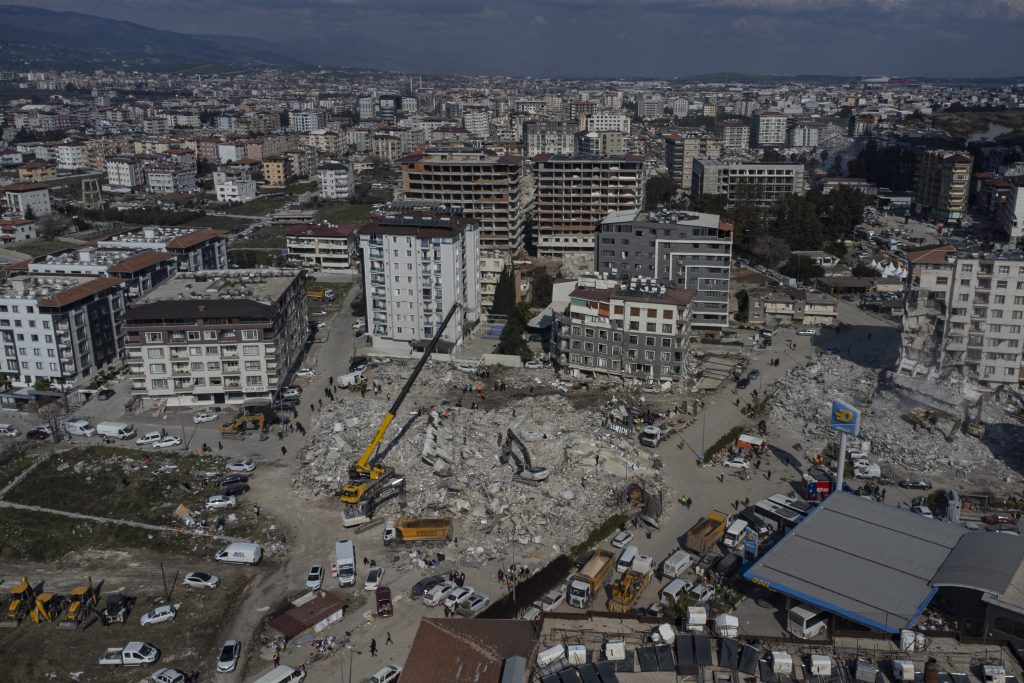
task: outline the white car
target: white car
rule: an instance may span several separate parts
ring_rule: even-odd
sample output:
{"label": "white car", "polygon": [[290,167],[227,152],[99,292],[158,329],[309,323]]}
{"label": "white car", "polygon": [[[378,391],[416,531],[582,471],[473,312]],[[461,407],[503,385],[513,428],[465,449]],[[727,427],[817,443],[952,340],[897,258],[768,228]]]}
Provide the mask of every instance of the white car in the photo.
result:
{"label": "white car", "polygon": [[458,612],[462,617],[470,618],[474,617],[488,607],[490,603],[490,597],[480,594],[474,594],[459,605]]}
{"label": "white car", "polygon": [[147,445],[159,443],[164,437],[163,433],[159,431],[152,432],[148,432],[134,441],[138,445]]}
{"label": "white car", "polygon": [[370,683],[396,683],[399,681],[400,675],[403,669],[402,665],[396,665],[392,664],[384,667],[377,671],[370,679]]}
{"label": "white car", "polygon": [[814,336],[817,334],[817,330],[814,328],[806,328],[798,330],[796,334],[799,336]]}
{"label": "white car", "polygon": [[246,473],[254,471],[256,468],[256,463],[252,457],[243,459],[231,461],[226,465],[226,469],[231,472],[237,472]]}
{"label": "white car", "polygon": [[199,424],[217,420],[220,416],[218,412],[212,411],[205,411],[193,414],[192,419],[195,424]]}
{"label": "white car", "polygon": [[206,504],[206,509],[221,509],[235,507],[236,503],[236,499],[235,496],[218,494],[209,497]]}
{"label": "white car", "polygon": [[465,362],[460,362],[455,365],[455,368],[462,372],[471,373],[476,373],[476,367],[469,363]]}
{"label": "white car", "polygon": [[182,672],[176,669],[162,668],[153,673],[148,680],[157,683],[185,683],[186,679],[186,675]]}
{"label": "white car", "polygon": [[351,326],[353,330],[362,329],[366,328],[366,322],[360,319],[355,321]]}
{"label": "white car", "polygon": [[221,673],[226,673],[234,671],[237,665],[240,654],[240,642],[232,639],[224,643],[218,657],[217,671]]}
{"label": "white car", "polygon": [[620,549],[624,548],[632,541],[634,534],[628,531],[621,531],[615,535],[611,541],[612,547]]}
{"label": "white car", "polygon": [[452,610],[453,610],[462,602],[471,596],[475,594],[475,590],[471,587],[465,586],[466,587],[457,588],[450,593],[444,600],[444,606]]}
{"label": "white car", "polygon": [[541,601],[541,607],[544,612],[550,612],[559,606],[563,601],[565,596],[563,592],[556,589],[552,589],[543,595]]}
{"label": "white car", "polygon": [[282,393],[282,397],[286,399],[299,399],[302,397],[302,393],[300,390],[293,388],[289,388]]}
{"label": "white car", "polygon": [[723,465],[726,467],[738,469],[748,469],[750,465],[749,461],[741,457],[733,457],[724,461]]}
{"label": "white car", "polygon": [[313,590],[317,590],[321,588],[324,576],[324,567],[321,565],[314,565],[310,567],[305,584],[306,588]]}
{"label": "white car", "polygon": [[526,369],[535,370],[543,369],[544,365],[540,361],[534,360],[530,360],[525,363],[524,366]]}
{"label": "white car", "polygon": [[172,620],[176,617],[176,608],[172,605],[161,605],[154,608],[143,614],[140,620],[140,624],[144,626],[147,625],[157,624]]}
{"label": "white car", "polygon": [[697,602],[701,603],[705,603],[714,598],[716,591],[714,587],[700,584],[689,591],[690,596]]}
{"label": "white car", "polygon": [[307,368],[300,368],[295,374],[296,377],[303,378],[310,378],[314,377],[315,373],[313,369]]}
{"label": "white car", "polygon": [[202,572],[190,572],[184,577],[183,582],[187,586],[198,588],[215,588],[219,586],[220,581],[219,577]]}
{"label": "white car", "polygon": [[384,569],[380,567],[373,567],[368,573],[364,586],[364,590],[375,590],[380,587],[384,573]]}
{"label": "white car", "polygon": [[922,505],[917,505],[912,508],[912,512],[918,514],[927,518],[934,518],[933,514],[929,507]]}
{"label": "white car", "polygon": [[316,321],[315,324],[316,329],[322,329],[327,327],[327,323],[323,321]]}
{"label": "white car", "polygon": [[312,315],[317,316],[327,316],[328,314],[326,310],[322,309],[318,309],[312,313]]}
{"label": "white car", "polygon": [[181,445],[182,441],[180,437],[174,436],[166,436],[156,443],[152,444],[152,448],[167,448]]}
{"label": "white car", "polygon": [[458,587],[453,581],[444,581],[428,590],[423,596],[422,600],[425,605],[429,607],[433,607],[439,605],[449,593]]}

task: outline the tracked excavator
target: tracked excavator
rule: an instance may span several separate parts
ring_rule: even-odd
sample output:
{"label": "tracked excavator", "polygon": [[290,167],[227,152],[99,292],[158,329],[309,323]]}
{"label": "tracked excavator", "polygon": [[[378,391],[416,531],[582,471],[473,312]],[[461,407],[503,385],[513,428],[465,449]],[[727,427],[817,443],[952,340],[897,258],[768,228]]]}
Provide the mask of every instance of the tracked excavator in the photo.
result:
{"label": "tracked excavator", "polygon": [[380,450],[385,434],[424,366],[436,347],[444,331],[457,311],[461,308],[461,304],[456,303],[451,308],[436,331],[400,392],[382,420],[373,438],[358,460],[348,467],[349,481],[342,489],[339,495],[341,501],[349,505],[359,505],[386,489],[388,483],[395,479],[393,468],[384,465],[383,461],[389,449]]}
{"label": "tracked excavator", "polygon": [[[521,440],[512,430],[508,428],[502,452],[498,460],[503,464],[508,464],[510,460],[515,463],[515,476],[528,483],[538,483],[548,478],[550,474],[547,468],[534,466],[528,450]],[[516,453],[517,448],[521,454],[521,459]]]}
{"label": "tracked excavator", "polygon": [[[906,415],[911,422],[929,431],[936,430],[943,434],[947,441],[951,441],[958,435],[962,423],[962,419],[954,415],[942,411],[920,408],[916,408],[909,411]],[[947,430],[943,430],[940,426],[941,422],[947,422],[951,427]]]}

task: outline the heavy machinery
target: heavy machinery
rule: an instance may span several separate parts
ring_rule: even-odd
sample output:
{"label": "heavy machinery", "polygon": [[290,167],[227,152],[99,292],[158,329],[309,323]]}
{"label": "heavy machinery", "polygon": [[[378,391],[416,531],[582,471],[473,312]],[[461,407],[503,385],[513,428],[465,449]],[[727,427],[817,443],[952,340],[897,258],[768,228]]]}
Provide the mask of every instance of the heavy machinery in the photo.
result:
{"label": "heavy machinery", "polygon": [[968,407],[964,422],[964,428],[967,434],[980,439],[984,437],[986,432],[985,424],[982,418],[982,412],[984,400],[984,396],[980,396],[973,407],[974,413],[973,418],[969,412],[972,407]]}
{"label": "heavy machinery", "polygon": [[[947,441],[952,441],[958,434],[963,420],[954,415],[941,411],[922,408],[916,408],[909,411],[906,416],[912,423],[929,431],[936,430],[943,434]],[[942,430],[939,425],[944,421],[951,425],[948,430]]]}
{"label": "heavy machinery", "polygon": [[36,592],[30,585],[26,577],[22,577],[21,581],[9,592],[4,608],[3,619],[0,623],[2,627],[17,627],[33,607]]}
{"label": "heavy machinery", "polygon": [[1014,415],[1016,419],[1024,421],[1024,396],[1006,385],[1000,385],[996,390],[992,396],[997,400],[1001,394],[1008,394],[1017,401],[1017,409]]}
{"label": "heavy machinery", "polygon": [[571,579],[567,593],[568,603],[572,606],[582,609],[588,608],[594,598],[600,590],[607,578],[615,567],[615,554],[608,550],[599,548],[580,570]]}
{"label": "heavy machinery", "polygon": [[260,413],[253,414],[244,414],[240,415],[232,421],[220,427],[220,433],[224,435],[232,435],[244,433],[247,431],[254,431],[259,432],[263,430],[266,420],[265,414]]}
{"label": "heavy machinery", "polygon": [[424,543],[432,547],[440,546],[452,540],[454,536],[453,524],[451,518],[399,518],[395,520],[388,520],[385,527],[383,537],[385,548],[397,543],[413,544],[418,543]]}
{"label": "heavy machinery", "polygon": [[[520,439],[512,430],[508,428],[502,452],[498,459],[503,464],[507,464],[511,459],[515,464],[515,473],[517,478],[528,483],[538,483],[548,478],[550,474],[547,468],[534,466],[527,448]],[[516,447],[520,451],[522,458],[516,455]]]}
{"label": "heavy machinery", "polygon": [[638,557],[630,568],[623,574],[621,578],[611,585],[611,596],[607,604],[608,610],[613,613],[624,614],[631,611],[648,586],[652,576],[652,561],[646,557],[642,563]]}
{"label": "heavy machinery", "polygon": [[107,596],[105,609],[96,611],[104,626],[116,623],[125,623],[133,608],[136,600],[121,593],[115,593]]}
{"label": "heavy machinery", "polygon": [[393,469],[382,464],[387,451],[377,452],[384,440],[385,434],[424,366],[436,347],[445,329],[462,304],[456,303],[451,308],[441,323],[406,382],[382,420],[373,438],[358,460],[349,467],[349,481],[342,489],[340,496],[342,502],[352,505],[361,503],[392,479]]}
{"label": "heavy machinery", "polygon": [[88,585],[78,585],[71,592],[63,619],[57,625],[64,628],[78,628],[87,616],[93,612],[97,603],[99,592],[98,587],[94,589],[90,577]]}
{"label": "heavy machinery", "polygon": [[35,623],[50,622],[54,622],[58,620],[63,610],[67,603],[67,599],[63,596],[48,592],[40,593],[36,598],[34,606],[29,614],[29,618]]}

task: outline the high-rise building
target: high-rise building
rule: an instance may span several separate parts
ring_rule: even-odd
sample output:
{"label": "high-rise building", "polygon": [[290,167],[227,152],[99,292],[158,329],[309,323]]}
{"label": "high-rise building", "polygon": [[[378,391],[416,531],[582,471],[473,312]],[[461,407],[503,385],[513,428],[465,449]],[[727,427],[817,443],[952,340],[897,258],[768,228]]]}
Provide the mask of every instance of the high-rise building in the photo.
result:
{"label": "high-rise building", "polygon": [[535,187],[535,242],[539,256],[557,258],[579,255],[592,256],[594,249],[594,232],[597,225],[609,212],[636,208],[642,205],[644,160],[641,156],[586,158],[545,154],[536,156],[531,160]]}
{"label": "high-rise building", "polygon": [[326,121],[325,113],[318,111],[304,110],[302,111],[292,111],[288,113],[289,127],[293,130],[300,132],[309,132],[323,128]]}
{"label": "high-rise building", "polygon": [[957,221],[962,218],[967,207],[972,166],[972,157],[966,153],[944,150],[930,150],[918,153],[915,177],[915,187],[914,198],[915,210],[920,214],[940,221]]}
{"label": "high-rise building", "polygon": [[480,226],[473,218],[455,213],[409,211],[385,215],[359,228],[359,242],[364,265],[364,285],[370,338],[375,349],[404,354],[421,347],[430,340],[453,305],[459,304],[461,309],[449,323],[441,339],[447,351],[461,344],[464,337],[480,318]]}
{"label": "high-rise building", "polygon": [[531,157],[540,154],[548,153],[553,154],[573,154],[575,136],[579,129],[579,125],[574,122],[544,121],[525,121],[523,125],[523,142],[526,155]]}
{"label": "high-rise building", "polygon": [[355,181],[353,169],[349,164],[337,161],[326,161],[319,166],[319,173],[321,197],[336,200],[347,200],[354,195],[355,187]]}
{"label": "high-rise building", "polygon": [[640,118],[645,119],[665,118],[665,101],[659,97],[651,97],[649,98],[641,99],[637,101],[637,113]]}
{"label": "high-rise building", "polygon": [[575,135],[575,155],[583,157],[622,156],[627,153],[626,135],[619,131],[581,131]]}
{"label": "high-rise building", "polygon": [[774,163],[697,159],[694,163],[691,190],[691,197],[698,197],[704,194],[726,196],[728,205],[733,206],[741,197],[763,207],[769,206],[784,195],[794,193],[801,194],[806,191],[805,167],[798,163]]}
{"label": "high-rise building", "polygon": [[691,129],[679,133],[669,134],[664,136],[666,151],[666,163],[675,186],[685,192],[690,190],[692,183],[693,163],[695,159],[719,159],[721,154],[721,142],[717,137],[710,135],[705,131],[697,129]]}
{"label": "high-rise building", "polygon": [[1015,176],[1007,179],[1008,188],[1005,201],[999,205],[997,216],[997,224],[1003,232],[1004,241],[1015,243],[1024,236],[1024,176]]}
{"label": "high-rise building", "polygon": [[736,120],[728,120],[720,123],[717,128],[717,133],[721,140],[722,149],[733,150],[745,150],[749,148],[750,142],[750,125],[744,121]]}
{"label": "high-rise building", "polygon": [[780,147],[785,146],[786,142],[787,123],[788,119],[786,115],[780,112],[765,111],[758,113],[755,117],[757,136],[757,144],[761,147]]}
{"label": "high-rise building", "polygon": [[586,131],[591,132],[617,131],[629,136],[631,129],[631,120],[626,114],[615,111],[597,111],[584,117],[584,127]]}
{"label": "high-rise building", "polygon": [[513,155],[497,155],[480,149],[462,148],[427,148],[424,152],[408,155],[400,161],[402,172],[401,198],[413,200],[426,200],[460,207],[479,224],[480,247],[487,250],[499,249],[516,253],[523,247],[527,198],[524,191],[523,162],[521,157]]}
{"label": "high-rise building", "polygon": [[817,148],[821,139],[822,124],[814,121],[801,121],[793,124],[789,129],[787,134],[788,138],[788,146],[795,148]]}
{"label": "high-rise building", "polygon": [[490,112],[484,108],[472,108],[464,110],[463,117],[463,125],[470,133],[474,139],[484,141],[490,138]]}
{"label": "high-rise building", "polygon": [[127,188],[132,190],[142,188],[146,182],[141,162],[132,155],[120,155],[106,159],[106,170],[109,186]]}
{"label": "high-rise building", "polygon": [[598,224],[595,266],[598,272],[609,273],[616,279],[631,277],[653,278],[661,284],[695,291],[691,323],[696,327],[725,328],[728,324],[730,272],[733,237],[733,225],[714,214],[691,212],[643,212],[635,210],[612,213]]}

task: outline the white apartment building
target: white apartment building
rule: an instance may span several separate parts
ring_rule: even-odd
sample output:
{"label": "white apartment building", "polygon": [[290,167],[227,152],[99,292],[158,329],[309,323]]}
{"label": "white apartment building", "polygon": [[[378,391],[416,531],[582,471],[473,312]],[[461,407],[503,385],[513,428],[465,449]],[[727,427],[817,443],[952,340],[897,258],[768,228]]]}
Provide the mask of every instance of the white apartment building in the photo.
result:
{"label": "white apartment building", "polygon": [[763,147],[780,147],[786,145],[787,135],[787,125],[788,119],[786,115],[780,112],[773,112],[768,111],[759,113],[755,116],[757,145]]}
{"label": "white apartment building", "polygon": [[141,163],[134,156],[126,155],[106,158],[106,170],[109,186],[117,188],[128,188],[133,190],[142,187],[146,184],[146,180]]}
{"label": "white apartment building", "polygon": [[51,215],[52,211],[48,186],[40,183],[14,183],[2,187],[7,211],[23,218],[31,217],[36,218]]}
{"label": "white apartment building", "polygon": [[354,196],[355,190],[355,177],[352,167],[347,163],[336,161],[327,161],[320,165],[318,170],[319,174],[321,197],[326,199],[341,200],[347,200]]}
{"label": "white apartment building", "polygon": [[288,113],[289,127],[293,130],[300,132],[309,132],[323,128],[326,122],[326,118],[323,112],[310,110],[308,111],[292,111]]}
{"label": "white apartment building", "polygon": [[485,251],[481,253],[480,262],[481,298],[481,309],[488,312],[493,304],[495,291],[502,274],[510,264],[509,253],[500,251]]}
{"label": "white apartment building", "polygon": [[735,120],[731,121],[725,121],[718,125],[716,132],[721,140],[721,148],[728,150],[745,150],[749,148],[750,142],[750,125],[742,121]]}
{"label": "white apartment building", "polygon": [[545,153],[570,155],[574,152],[576,134],[579,130],[579,126],[574,122],[546,121],[526,121],[523,125],[523,139],[524,147],[527,157]]}
{"label": "white apartment building", "polygon": [[665,101],[660,98],[650,98],[637,101],[637,108],[638,116],[643,119],[664,118]]}
{"label": "white apartment building", "polygon": [[57,146],[57,156],[58,168],[64,170],[75,170],[87,167],[87,158],[86,160],[87,149],[85,145],[81,143],[68,143]]}
{"label": "white apartment building", "polygon": [[799,122],[790,127],[788,133],[788,143],[789,147],[798,148],[815,148],[819,145],[822,127],[818,122]]}
{"label": "white apartment building", "polygon": [[173,166],[151,166],[145,170],[148,191],[155,194],[191,193],[196,191],[197,187],[196,180],[196,171]]}
{"label": "white apartment building", "polygon": [[296,225],[289,229],[286,235],[286,243],[287,257],[290,262],[299,262],[304,269],[321,272],[345,272],[351,268],[354,260],[355,234],[355,226],[349,225],[330,226],[312,225]]}
{"label": "white apartment building", "polygon": [[272,399],[287,382],[301,359],[308,328],[304,270],[262,269],[258,270],[229,270],[178,275],[133,303],[125,315],[126,345],[133,395],[150,400],[161,399],[169,406],[196,407],[219,404],[241,404],[253,399]]}
{"label": "white apartment building", "polygon": [[1009,190],[1006,200],[1001,206],[997,215],[997,222],[999,227],[1003,232],[1005,241],[1015,243],[1024,236],[1024,176],[1008,177]]}
{"label": "white apartment building", "polygon": [[224,181],[215,184],[216,197],[218,202],[235,203],[242,203],[254,200],[257,195],[257,184],[255,180],[225,179]]}
{"label": "white apartment building", "polygon": [[179,271],[219,270],[228,268],[227,251],[227,232],[203,227],[172,227],[146,226],[106,237],[96,242],[96,246],[101,249],[120,249],[149,250],[168,253],[177,257]]}
{"label": "white apartment building", "polygon": [[756,186],[760,196],[754,199],[759,206],[767,207],[786,194],[803,194],[806,190],[805,167],[798,163],[774,163],[700,159],[695,159],[693,163],[692,180],[690,193],[692,197],[698,197],[704,194],[717,195],[725,195],[730,206],[734,205],[738,197],[738,190],[744,187]]}
{"label": "white apartment building", "polygon": [[598,111],[584,116],[584,129],[591,132],[597,132],[616,131],[621,132],[628,136],[631,131],[631,120],[626,114],[610,111]]}
{"label": "white apartment building", "polygon": [[463,125],[470,133],[474,139],[483,141],[489,139],[490,135],[490,112],[484,108],[467,109],[463,115]]}
{"label": "white apartment building", "polygon": [[3,340],[1,372],[16,386],[30,386],[40,380],[48,381],[54,386],[69,388],[91,377],[108,365],[119,362],[123,347],[124,285],[119,278],[21,275],[12,277],[0,284],[0,336]]}
{"label": "white apartment building", "polygon": [[437,213],[410,212],[387,215],[359,229],[359,242],[364,264],[364,291],[366,295],[369,331],[374,349],[404,355],[430,340],[453,305],[461,304],[462,308],[449,323],[441,339],[444,353],[461,344],[464,337],[479,320],[481,307],[480,264],[480,227],[476,221],[466,216]]}

